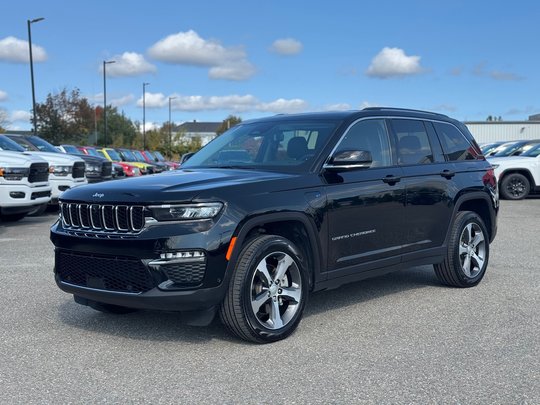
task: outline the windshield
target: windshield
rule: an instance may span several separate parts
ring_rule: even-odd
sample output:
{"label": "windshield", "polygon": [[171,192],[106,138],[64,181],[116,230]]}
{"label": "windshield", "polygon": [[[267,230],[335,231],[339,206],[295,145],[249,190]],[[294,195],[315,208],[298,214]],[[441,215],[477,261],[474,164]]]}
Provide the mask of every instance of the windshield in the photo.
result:
{"label": "windshield", "polygon": [[140,151],[133,151],[133,153],[135,156],[137,160],[137,161],[142,162],[146,162],[146,161]]}
{"label": "windshield", "polygon": [[28,136],[26,139],[41,151],[44,152],[61,153],[61,152],[48,142],[37,136]]}
{"label": "windshield", "polygon": [[101,154],[96,150],[92,148],[86,148],[87,153],[88,155],[100,157],[104,157],[104,155],[102,152]]}
{"label": "windshield", "polygon": [[113,161],[122,161],[122,160],[119,154],[113,149],[106,149],[107,154],[108,154]]}
{"label": "windshield", "polygon": [[225,167],[267,169],[294,169],[301,166],[307,167],[321,150],[337,126],[339,122],[325,120],[324,122],[318,121],[300,122],[302,121],[256,122],[237,125],[208,144],[182,165],[183,168],[198,167]]}
{"label": "windshield", "polygon": [[66,153],[71,154],[75,154],[79,155],[83,153],[82,152],[78,150],[75,146],[71,145],[62,145],[62,146],[66,152]]}
{"label": "windshield", "polygon": [[3,150],[11,151],[24,152],[25,150],[24,148],[17,143],[13,141],[7,137],[3,135],[0,135],[0,149]]}
{"label": "windshield", "polygon": [[128,150],[119,150],[120,155],[122,156],[122,160],[125,161],[136,162],[137,160],[133,154]]}
{"label": "windshield", "polygon": [[519,142],[521,143],[512,143],[504,144],[500,146],[496,149],[494,154],[491,155],[494,157],[503,157],[508,156],[523,146],[523,143]]}
{"label": "windshield", "polygon": [[540,144],[536,144],[525,152],[521,154],[521,156],[532,157],[536,157],[540,156]]}
{"label": "windshield", "polygon": [[157,151],[154,151],[153,153],[154,155],[159,161],[164,162],[165,160],[165,159],[161,153]]}

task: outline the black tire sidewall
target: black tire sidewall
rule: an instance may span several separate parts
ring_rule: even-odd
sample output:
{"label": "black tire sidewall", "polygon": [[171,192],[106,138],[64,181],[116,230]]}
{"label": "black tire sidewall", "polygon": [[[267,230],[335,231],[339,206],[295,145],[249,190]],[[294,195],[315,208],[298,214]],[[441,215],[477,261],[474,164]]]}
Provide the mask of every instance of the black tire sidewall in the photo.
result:
{"label": "black tire sidewall", "polygon": [[[452,253],[453,265],[455,273],[459,278],[461,282],[464,286],[473,286],[478,284],[484,276],[488,265],[490,252],[489,245],[489,238],[486,226],[480,217],[476,213],[470,212],[466,212],[458,221],[455,225],[455,232],[452,244]],[[469,223],[477,224],[481,229],[483,233],[486,247],[486,252],[483,266],[480,272],[473,278],[468,277],[462,270],[461,261],[459,253],[459,245],[462,232]]]}
{"label": "black tire sidewall", "polygon": [[[290,241],[281,237],[277,236],[272,238],[268,238],[260,248],[249,258],[247,271],[245,272],[243,282],[241,293],[241,301],[244,313],[248,322],[250,328],[254,334],[265,341],[271,342],[283,339],[290,335],[297,327],[301,320],[308,296],[308,279],[306,265],[300,250]],[[275,252],[281,252],[289,254],[293,259],[298,267],[300,274],[302,285],[302,298],[299,307],[292,320],[282,328],[278,330],[274,330],[266,328],[259,322],[251,308],[251,281],[257,266],[264,257]]]}

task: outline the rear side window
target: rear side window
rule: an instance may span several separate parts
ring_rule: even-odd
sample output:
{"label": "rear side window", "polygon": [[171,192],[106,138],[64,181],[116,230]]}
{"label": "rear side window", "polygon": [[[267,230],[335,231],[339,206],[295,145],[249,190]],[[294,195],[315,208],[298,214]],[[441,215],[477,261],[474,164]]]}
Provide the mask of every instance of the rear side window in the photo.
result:
{"label": "rear side window", "polygon": [[409,120],[393,119],[392,126],[397,138],[398,163],[403,165],[416,164],[425,164],[434,162],[433,153],[429,142],[429,138],[423,122],[416,120]]}
{"label": "rear side window", "polygon": [[449,161],[474,160],[476,155],[472,146],[460,131],[455,126],[446,123],[434,122],[434,126],[441,142],[444,154]]}

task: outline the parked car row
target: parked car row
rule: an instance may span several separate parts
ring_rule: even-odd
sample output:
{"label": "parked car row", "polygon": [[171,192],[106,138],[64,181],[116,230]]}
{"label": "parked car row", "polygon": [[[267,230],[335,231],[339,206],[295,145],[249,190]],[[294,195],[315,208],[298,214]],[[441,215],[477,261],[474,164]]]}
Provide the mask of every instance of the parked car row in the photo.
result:
{"label": "parked car row", "polygon": [[40,215],[51,205],[58,205],[58,198],[64,191],[81,185],[147,174],[154,174],[178,168],[179,164],[167,161],[159,152],[141,151],[134,151],[126,149],[100,148],[69,145],[65,144],[56,147],[36,135],[0,134],[0,218],[5,221],[16,221],[27,215]]}
{"label": "parked car row", "polygon": [[499,185],[500,194],[503,199],[520,200],[526,198],[529,194],[540,192],[540,139],[534,140],[524,140],[504,142],[499,142],[481,145],[481,149],[494,169]]}

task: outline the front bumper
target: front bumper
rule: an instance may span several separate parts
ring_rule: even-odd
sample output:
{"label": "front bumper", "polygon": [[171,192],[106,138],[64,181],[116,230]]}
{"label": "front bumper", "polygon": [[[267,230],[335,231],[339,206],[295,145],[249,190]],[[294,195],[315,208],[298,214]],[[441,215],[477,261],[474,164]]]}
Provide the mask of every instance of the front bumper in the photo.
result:
{"label": "front bumper", "polygon": [[[51,229],[51,239],[55,247],[55,280],[61,290],[87,300],[133,308],[180,311],[198,311],[212,308],[218,305],[224,298],[228,284],[226,252],[230,238],[222,238],[222,233],[211,225],[205,226],[199,221],[197,226],[177,223],[156,225],[145,228],[141,233],[134,235],[93,234],[90,230],[75,231],[63,228],[61,223],[56,223]],[[204,265],[198,257],[190,257],[185,260],[170,257],[178,254],[191,252],[204,253]]]}
{"label": "front bumper", "polygon": [[59,198],[63,192],[71,188],[77,187],[83,185],[88,184],[87,178],[78,178],[74,179],[69,177],[63,178],[59,176],[49,176],[49,182],[52,188],[51,204],[57,204]]}
{"label": "front bumper", "polygon": [[[48,203],[51,199],[51,186],[47,185],[35,187],[31,187],[26,185],[9,185],[5,184],[5,185],[0,186],[0,204],[2,207],[3,212],[7,213],[9,211],[10,213],[31,211],[36,206]],[[25,195],[21,198],[13,198],[11,193],[16,193],[16,195],[20,196]]]}

